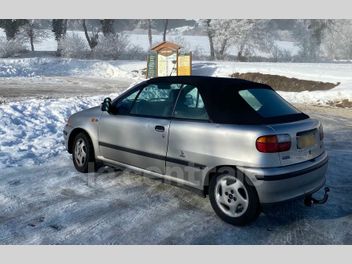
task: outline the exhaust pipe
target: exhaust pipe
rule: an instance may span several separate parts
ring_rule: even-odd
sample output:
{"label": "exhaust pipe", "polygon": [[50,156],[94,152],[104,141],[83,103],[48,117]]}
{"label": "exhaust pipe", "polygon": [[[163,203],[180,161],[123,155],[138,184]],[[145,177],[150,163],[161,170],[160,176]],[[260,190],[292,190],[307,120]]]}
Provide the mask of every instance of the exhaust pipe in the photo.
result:
{"label": "exhaust pipe", "polygon": [[331,190],[327,187],[325,187],[324,190],[324,194],[323,198],[319,200],[320,199],[314,199],[316,198],[312,197],[312,194],[305,197],[304,202],[305,205],[309,207],[310,207],[314,204],[323,204],[327,202],[329,196],[328,193]]}

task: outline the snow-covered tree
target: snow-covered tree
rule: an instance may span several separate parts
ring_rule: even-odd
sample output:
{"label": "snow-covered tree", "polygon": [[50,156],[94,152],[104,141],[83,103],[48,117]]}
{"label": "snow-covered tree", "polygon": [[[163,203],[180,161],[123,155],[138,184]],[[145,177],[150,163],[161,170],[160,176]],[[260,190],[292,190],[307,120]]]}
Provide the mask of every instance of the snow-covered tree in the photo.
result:
{"label": "snow-covered tree", "polygon": [[0,37],[0,58],[6,58],[16,56],[26,51],[26,48],[23,42],[17,38],[15,38],[8,40],[6,38]]}
{"label": "snow-covered tree", "polygon": [[24,39],[26,39],[30,42],[31,50],[33,51],[35,50],[34,45],[34,43],[37,43],[49,37],[49,36],[48,32],[42,29],[42,20],[38,19],[30,19],[22,28],[20,32]]}
{"label": "snow-covered tree", "polygon": [[270,20],[260,19],[244,19],[240,20],[233,20],[233,32],[234,36],[233,40],[233,44],[237,49],[237,59],[240,61],[245,60],[247,56],[253,55],[257,51],[265,52],[269,53],[275,48],[274,37],[274,32],[270,29],[269,24]]}
{"label": "snow-covered tree", "polygon": [[325,56],[330,59],[335,60],[352,60],[352,20],[336,20],[330,28],[330,30],[326,31],[322,40],[322,51]]}
{"label": "snow-covered tree", "polygon": [[200,26],[204,28],[204,29],[207,34],[209,40],[210,58],[211,60],[218,59],[222,59],[230,41],[231,37],[232,37],[229,28],[230,24],[230,20],[226,19],[205,19],[200,21]]}
{"label": "snow-covered tree", "polygon": [[207,34],[209,39],[210,49],[210,56],[212,60],[213,58],[220,59],[224,59],[228,51],[231,47],[236,47],[238,52],[238,59],[243,60],[244,56],[253,54],[252,53],[257,49],[268,51],[273,44],[272,35],[272,31],[268,29],[268,24],[269,20],[238,19],[208,19],[200,21]]}
{"label": "snow-covered tree", "polygon": [[86,58],[89,53],[89,49],[86,42],[85,42],[83,38],[78,35],[79,34],[73,33],[75,34],[70,34],[65,36],[65,37],[60,39],[60,43],[61,55],[62,57],[75,58]]}
{"label": "snow-covered tree", "polygon": [[296,27],[294,33],[299,42],[300,50],[300,55],[303,59],[311,61],[316,61],[320,56],[321,50],[321,46],[323,38],[326,33],[331,30],[335,22],[334,20],[328,19],[307,19],[305,20],[297,20]]}
{"label": "snow-covered tree", "polygon": [[94,48],[93,53],[92,55],[96,58],[103,59],[118,59],[121,55],[121,54],[125,52],[128,47],[129,42],[128,38],[124,35],[115,33],[116,34],[111,34],[107,36],[102,36],[99,40],[99,41],[98,45]]}

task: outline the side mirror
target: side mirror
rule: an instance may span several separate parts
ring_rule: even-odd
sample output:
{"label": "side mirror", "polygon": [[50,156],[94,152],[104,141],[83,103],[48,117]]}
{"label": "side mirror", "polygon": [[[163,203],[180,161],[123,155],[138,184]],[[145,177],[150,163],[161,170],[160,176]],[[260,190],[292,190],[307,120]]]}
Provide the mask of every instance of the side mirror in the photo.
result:
{"label": "side mirror", "polygon": [[105,98],[101,105],[101,110],[110,113],[111,103],[111,98],[107,97],[108,98]]}

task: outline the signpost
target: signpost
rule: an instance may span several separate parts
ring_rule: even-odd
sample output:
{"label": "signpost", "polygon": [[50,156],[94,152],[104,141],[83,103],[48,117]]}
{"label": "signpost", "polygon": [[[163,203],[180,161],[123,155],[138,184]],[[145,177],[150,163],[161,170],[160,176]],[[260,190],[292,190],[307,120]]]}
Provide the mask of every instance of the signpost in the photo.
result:
{"label": "signpost", "polygon": [[151,50],[148,55],[147,62],[147,70],[146,77],[151,78],[161,76],[172,76],[183,75],[183,76],[192,74],[192,57],[191,53],[179,55],[180,46],[174,43],[164,41],[154,46]]}
{"label": "signpost", "polygon": [[147,78],[153,78],[158,76],[157,71],[157,64],[158,54],[155,52],[151,52],[148,54],[147,67]]}

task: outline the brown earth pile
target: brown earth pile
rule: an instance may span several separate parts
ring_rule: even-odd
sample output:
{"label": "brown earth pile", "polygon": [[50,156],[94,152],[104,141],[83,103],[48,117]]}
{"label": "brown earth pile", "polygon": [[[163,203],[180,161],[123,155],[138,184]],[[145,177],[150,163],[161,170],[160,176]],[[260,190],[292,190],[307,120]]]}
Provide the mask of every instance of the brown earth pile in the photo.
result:
{"label": "brown earth pile", "polygon": [[340,83],[321,82],[319,81],[303,80],[295,78],[289,78],[284,76],[267,74],[257,73],[247,72],[249,73],[234,73],[230,75],[230,77],[243,79],[260,83],[266,84],[270,86],[274,89],[280,91],[294,92],[309,91],[324,90],[328,90],[333,88],[339,85]]}

